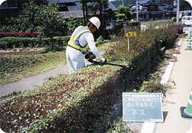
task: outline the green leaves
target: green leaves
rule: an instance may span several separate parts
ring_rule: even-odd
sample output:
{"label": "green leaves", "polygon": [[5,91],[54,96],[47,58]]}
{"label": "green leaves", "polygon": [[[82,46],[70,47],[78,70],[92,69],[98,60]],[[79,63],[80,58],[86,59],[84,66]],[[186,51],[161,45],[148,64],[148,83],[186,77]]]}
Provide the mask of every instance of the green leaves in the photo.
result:
{"label": "green leaves", "polygon": [[[1,108],[0,112],[11,112],[0,117],[6,121],[3,122],[7,123],[11,122],[9,129],[18,130],[20,125],[25,126],[32,125],[25,130],[35,131],[48,128],[50,125],[55,126],[51,124],[56,118],[60,117],[61,113],[63,114],[65,108],[65,112],[69,108],[73,108],[82,102],[83,99],[87,98],[90,94],[94,94],[96,90],[95,89],[102,85],[112,74],[104,75],[109,72],[108,67],[90,67],[89,69],[83,70],[73,74],[74,75],[66,75],[55,78],[49,79],[48,83],[47,83],[39,90],[33,90],[38,92],[36,93],[29,93],[25,92],[25,93],[19,95],[11,100],[5,101],[4,100],[4,104],[0,104],[0,108]],[[14,127],[15,123],[21,123],[16,127]],[[10,117],[15,118],[10,120]],[[17,109],[17,113],[15,112]]]}
{"label": "green leaves", "polygon": [[128,7],[121,5],[119,7],[118,5],[118,10],[116,14],[116,22],[123,22],[127,20],[130,20],[131,18],[130,9]]}
{"label": "green leaves", "polygon": [[[122,91],[131,89],[135,87],[138,88],[140,82],[143,75],[147,74],[149,69],[146,71],[155,61],[154,57],[158,56],[158,51],[161,47],[157,47],[156,40],[160,35],[158,32],[163,29],[159,29],[155,30],[151,29],[143,33],[139,33],[137,38],[131,40],[131,50],[128,54],[127,49],[127,40],[124,38],[120,38],[117,43],[110,46],[105,55],[111,61],[124,64],[130,66],[125,69],[115,66],[104,65],[102,66],[90,66],[70,75],[61,75],[55,78],[49,78],[48,82],[44,84],[40,89],[22,93],[18,95],[10,100],[4,101],[4,104],[0,104],[0,114],[3,114],[1,118],[4,125],[9,125],[8,128],[18,131],[22,130],[24,132],[50,132],[48,131],[57,132],[93,132],[95,128],[102,127],[107,123],[105,120],[114,103],[117,99],[117,97],[121,95]],[[150,87],[157,84],[153,82],[144,83],[144,88],[150,91],[155,91]],[[128,128],[123,129],[116,127],[117,131],[129,131]],[[9,124],[12,123],[19,123],[21,124],[14,128],[15,124]],[[171,34],[173,32],[168,32],[169,28],[164,30]],[[119,127],[124,127],[120,123]],[[27,118],[28,123],[24,122]]]}
{"label": "green leaves", "polygon": [[[35,2],[31,2],[28,4],[23,5],[23,9],[24,8],[21,14],[16,17],[18,18],[11,18],[9,21],[9,26],[5,27],[4,26],[4,30],[12,32],[39,32],[39,36],[42,37],[48,37],[52,38],[54,36],[59,35],[63,35],[66,33],[65,30],[65,21],[63,17],[59,16],[58,11],[58,5],[55,3],[50,3],[47,5],[41,5],[39,6],[34,3]],[[21,36],[27,36],[25,35],[18,35]]]}
{"label": "green leaves", "polygon": [[66,20],[67,32],[70,36],[72,33],[73,33],[74,29],[81,25],[83,25],[83,18],[69,18]]}

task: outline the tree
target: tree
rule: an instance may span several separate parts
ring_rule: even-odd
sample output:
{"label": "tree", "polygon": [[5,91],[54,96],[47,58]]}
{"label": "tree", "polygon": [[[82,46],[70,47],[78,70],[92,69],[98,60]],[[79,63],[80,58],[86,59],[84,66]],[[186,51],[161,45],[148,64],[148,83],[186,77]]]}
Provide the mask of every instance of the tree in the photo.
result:
{"label": "tree", "polygon": [[48,37],[53,38],[53,36],[60,35],[64,33],[65,33],[65,21],[63,17],[59,16],[58,11],[58,7],[56,3],[50,3],[47,5],[43,5],[39,6],[32,2],[28,3],[30,4],[24,4],[23,7],[24,8],[21,13],[17,18],[12,18],[10,21],[10,28],[13,29],[18,32],[38,32],[44,37]]}
{"label": "tree", "polygon": [[83,18],[69,18],[66,20],[67,32],[69,34],[71,34],[77,26],[83,25]]}
{"label": "tree", "polygon": [[116,15],[117,20],[115,21],[119,22],[122,22],[128,20],[132,19],[131,18],[130,9],[128,7],[122,5],[118,6],[117,10],[118,8]]}
{"label": "tree", "polygon": [[65,26],[64,22],[65,22],[64,18],[58,15],[58,9],[57,4],[53,3],[49,3],[48,5],[43,5],[40,7],[39,8],[39,12],[38,16],[39,20],[39,23],[41,27],[41,30],[44,35],[45,36],[50,37],[52,38],[53,36],[61,34],[62,30],[64,31],[65,30]]}

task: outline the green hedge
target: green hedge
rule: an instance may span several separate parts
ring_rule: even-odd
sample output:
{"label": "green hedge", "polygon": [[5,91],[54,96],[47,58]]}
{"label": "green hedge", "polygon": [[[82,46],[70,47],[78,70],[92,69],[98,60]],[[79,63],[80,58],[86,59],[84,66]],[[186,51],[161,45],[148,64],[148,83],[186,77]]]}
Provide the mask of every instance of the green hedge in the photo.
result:
{"label": "green hedge", "polygon": [[31,47],[35,47],[38,46],[39,42],[40,41],[36,38],[20,37],[3,37],[5,38],[1,38],[0,41],[0,49],[15,48]]}
{"label": "green hedge", "polygon": [[[159,31],[163,29],[156,30],[149,30],[139,34],[138,38],[132,39],[131,44],[130,53],[127,52],[127,44],[126,40],[120,39],[118,43],[110,48],[106,54],[110,62],[111,60],[115,61],[119,63],[125,64],[129,67],[122,68],[115,66],[106,65],[104,66],[92,66],[81,70],[74,74],[61,76],[52,79],[39,90],[33,90],[32,93],[24,93],[5,101],[0,104],[0,114],[2,114],[0,121],[1,127],[6,131],[41,132],[96,132],[100,132],[103,126],[108,124],[107,118],[109,114],[108,112],[112,109],[114,104],[123,91],[131,91],[132,85],[136,85],[134,80],[140,79],[140,75],[145,76],[149,74],[149,71],[153,68],[160,51],[162,40],[157,40],[157,37],[160,37]],[[177,32],[166,32],[173,37],[170,42],[176,39]],[[163,30],[170,31],[173,27],[169,28]],[[166,41],[166,37],[163,41]]]}
{"label": "green hedge", "polygon": [[66,36],[62,37],[54,37],[53,39],[47,38],[40,39],[36,37],[37,38],[23,37],[5,37],[0,39],[0,49],[17,48],[34,47],[46,47],[44,46],[48,47],[49,50],[60,50],[64,49],[64,46],[66,46],[68,41],[70,38],[69,36]]}

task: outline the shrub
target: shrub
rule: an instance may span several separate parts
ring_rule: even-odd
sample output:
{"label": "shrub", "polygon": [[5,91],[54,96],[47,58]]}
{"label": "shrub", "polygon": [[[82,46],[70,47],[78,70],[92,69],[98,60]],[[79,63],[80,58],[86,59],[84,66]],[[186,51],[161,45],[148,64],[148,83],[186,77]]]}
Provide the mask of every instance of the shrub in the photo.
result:
{"label": "shrub", "polygon": [[70,38],[69,36],[63,36],[65,37],[59,36],[61,37],[54,37],[53,39],[47,38],[40,39],[38,38],[22,37],[5,37],[0,39],[0,49],[17,48],[34,47],[46,47],[44,46],[48,47],[48,50],[63,50]]}
{"label": "shrub", "polygon": [[[23,9],[19,15],[15,18],[11,18],[8,22],[9,25],[4,29],[7,30],[10,32],[39,32],[39,35],[43,37],[52,37],[58,35],[64,35],[66,30],[64,18],[60,16],[57,12],[58,12],[58,5],[55,3],[50,3],[46,5],[38,5],[36,4],[32,1],[29,2],[29,3],[22,5]],[[20,34],[19,36],[24,36]]]}
{"label": "shrub", "polygon": [[[109,61],[118,61],[129,66],[127,67],[120,68],[116,66],[111,66],[107,65],[103,66],[94,66],[80,70],[76,73],[70,75],[66,75],[54,78],[47,83],[39,90],[35,90],[31,93],[20,95],[10,100],[4,101],[0,106],[0,112],[2,115],[2,119],[0,119],[1,127],[6,130],[11,129],[18,131],[23,130],[23,132],[34,132],[32,131],[41,132],[94,132],[97,127],[102,126],[107,123],[103,120],[108,114],[108,112],[118,97],[128,88],[130,89],[131,85],[135,84],[134,80],[140,77],[137,75],[146,75],[154,65],[155,59],[158,55],[158,51],[160,47],[156,45],[157,39],[159,36],[159,31],[163,29],[151,29],[139,34],[137,38],[131,39],[131,50],[128,54],[127,49],[127,43],[126,39],[121,38],[118,43],[117,43],[109,49],[105,55],[109,58]],[[167,28],[165,34],[170,33],[169,28]],[[172,40],[174,36],[174,33],[170,38]],[[164,42],[169,38],[165,38]]]}
{"label": "shrub", "polygon": [[37,38],[20,37],[19,37],[3,37],[5,38],[1,38],[0,41],[0,49],[15,48],[31,47],[37,47],[39,43],[37,42],[39,42]]}
{"label": "shrub", "polygon": [[134,22],[129,22],[128,25],[128,31],[140,31],[141,22],[140,24],[140,22],[136,22],[132,21]]}

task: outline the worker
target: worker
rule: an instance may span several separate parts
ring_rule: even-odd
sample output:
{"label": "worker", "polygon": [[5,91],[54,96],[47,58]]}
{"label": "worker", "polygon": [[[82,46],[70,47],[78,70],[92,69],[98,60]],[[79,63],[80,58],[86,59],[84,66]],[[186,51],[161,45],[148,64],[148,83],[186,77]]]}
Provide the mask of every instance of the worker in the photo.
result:
{"label": "worker", "polygon": [[68,68],[70,73],[74,72],[81,68],[85,67],[85,63],[83,53],[87,43],[90,50],[96,57],[96,58],[100,59],[101,63],[107,62],[106,61],[106,60],[97,49],[93,34],[95,32],[98,30],[101,24],[100,20],[96,17],[93,17],[89,19],[86,26],[80,26],[75,29],[68,43],[68,45],[66,49],[66,55]]}

